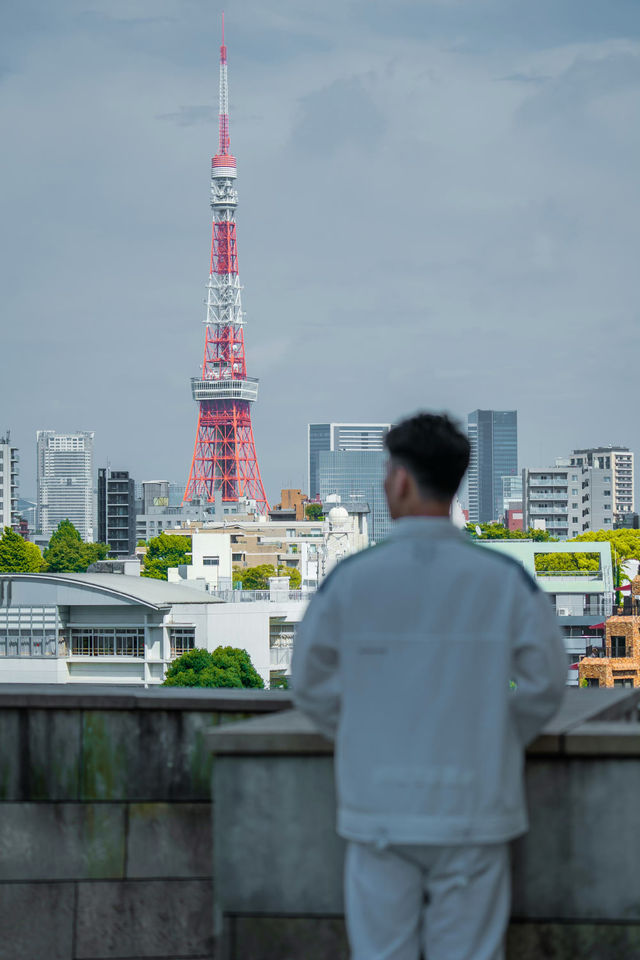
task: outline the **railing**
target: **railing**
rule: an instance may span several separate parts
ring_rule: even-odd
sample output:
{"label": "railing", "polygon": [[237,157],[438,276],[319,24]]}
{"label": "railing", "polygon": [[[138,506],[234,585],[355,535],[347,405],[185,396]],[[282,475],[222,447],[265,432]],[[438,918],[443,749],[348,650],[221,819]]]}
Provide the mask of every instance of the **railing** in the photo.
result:
{"label": "railing", "polygon": [[603,572],[600,570],[593,570],[577,569],[575,568],[570,570],[536,570],[535,574],[537,578],[548,577],[555,577],[570,578],[579,577],[584,579],[601,580],[603,577]]}
{"label": "railing", "polygon": [[275,646],[270,648],[270,667],[287,667],[291,664],[293,649],[293,645],[289,645],[287,646]]}
{"label": "railing", "polygon": [[214,590],[210,591],[211,596],[229,603],[238,603],[274,600],[280,602],[284,600],[293,601],[300,601],[308,599],[310,595],[313,591],[309,589],[301,590],[281,590],[277,588],[272,592],[269,590]]}
{"label": "railing", "polygon": [[611,598],[604,598],[587,601],[580,597],[576,597],[568,600],[556,601],[554,605],[556,615],[560,617],[566,616],[581,617],[600,617],[605,618],[611,616],[613,611],[613,606]]}
{"label": "railing", "polygon": [[636,658],[633,649],[627,648],[613,652],[611,647],[594,647],[585,654],[585,658],[608,659],[625,659]]}

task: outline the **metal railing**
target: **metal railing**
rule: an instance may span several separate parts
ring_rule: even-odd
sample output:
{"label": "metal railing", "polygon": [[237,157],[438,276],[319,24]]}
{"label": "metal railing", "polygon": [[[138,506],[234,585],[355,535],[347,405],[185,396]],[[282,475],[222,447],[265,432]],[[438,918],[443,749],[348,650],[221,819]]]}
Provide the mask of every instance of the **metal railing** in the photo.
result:
{"label": "metal railing", "polygon": [[280,602],[284,600],[295,601],[307,600],[312,590],[281,590],[276,588],[273,592],[269,590],[228,590],[210,591],[211,596],[229,603],[239,603],[274,600]]}
{"label": "metal railing", "polygon": [[577,569],[576,568],[569,570],[535,570],[536,578],[553,577],[571,578],[578,577],[585,579],[600,580],[603,578],[603,572],[600,570],[593,570]]}

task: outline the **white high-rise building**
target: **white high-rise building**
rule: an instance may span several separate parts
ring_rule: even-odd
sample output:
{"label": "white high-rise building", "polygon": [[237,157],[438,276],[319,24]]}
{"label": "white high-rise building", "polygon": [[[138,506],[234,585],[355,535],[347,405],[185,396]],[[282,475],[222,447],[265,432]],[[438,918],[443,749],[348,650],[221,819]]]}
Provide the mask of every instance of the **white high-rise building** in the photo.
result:
{"label": "white high-rise building", "polygon": [[0,536],[5,527],[12,527],[17,520],[18,498],[18,449],[10,445],[10,435],[7,431],[6,436],[0,436]]}
{"label": "white high-rise building", "polygon": [[625,514],[634,513],[634,455],[628,448],[620,446],[608,446],[573,450],[570,460],[572,465],[596,468],[610,472],[612,485],[612,510],[616,521],[622,520]]}
{"label": "white high-rise building", "polygon": [[57,433],[51,430],[37,431],[37,506],[38,528],[43,536],[48,537],[53,533],[61,521],[69,518],[86,542],[93,542],[94,536],[93,448],[94,432]]}

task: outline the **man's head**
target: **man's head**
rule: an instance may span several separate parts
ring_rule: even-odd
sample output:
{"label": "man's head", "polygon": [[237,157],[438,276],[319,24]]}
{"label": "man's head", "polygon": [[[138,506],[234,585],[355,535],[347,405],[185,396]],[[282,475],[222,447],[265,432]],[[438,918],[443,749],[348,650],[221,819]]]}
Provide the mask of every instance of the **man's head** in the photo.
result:
{"label": "man's head", "polygon": [[420,413],[399,423],[388,432],[385,438],[385,445],[389,454],[389,459],[385,481],[385,491],[392,519],[404,516],[448,516],[451,503],[469,463],[470,447],[468,439],[446,414]]}

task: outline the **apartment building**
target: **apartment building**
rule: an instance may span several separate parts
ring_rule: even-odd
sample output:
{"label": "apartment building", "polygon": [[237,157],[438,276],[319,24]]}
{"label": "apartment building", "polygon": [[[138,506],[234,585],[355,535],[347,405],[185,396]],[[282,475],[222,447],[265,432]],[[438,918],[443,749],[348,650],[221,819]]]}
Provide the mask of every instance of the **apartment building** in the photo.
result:
{"label": "apartment building", "polygon": [[18,521],[18,479],[19,471],[18,464],[19,460],[18,449],[11,445],[9,432],[0,437],[0,534],[5,527],[14,527]]}
{"label": "apartment building", "polygon": [[614,519],[613,475],[611,470],[593,466],[572,464],[569,459],[557,459],[554,467],[534,468],[525,468],[522,472],[523,502],[523,528],[542,528],[558,539],[570,539],[588,530],[613,529]]}
{"label": "apartment building", "polygon": [[635,509],[634,492],[634,454],[626,447],[617,447],[612,446],[577,449],[572,452],[570,459],[570,464],[582,467],[593,467],[607,472],[611,476],[612,490],[612,508],[615,522],[622,523],[626,514],[633,513]]}
{"label": "apartment building", "polygon": [[109,544],[109,558],[133,557],[136,541],[135,484],[127,471],[112,471],[107,468],[99,468],[98,473],[98,541]]}

